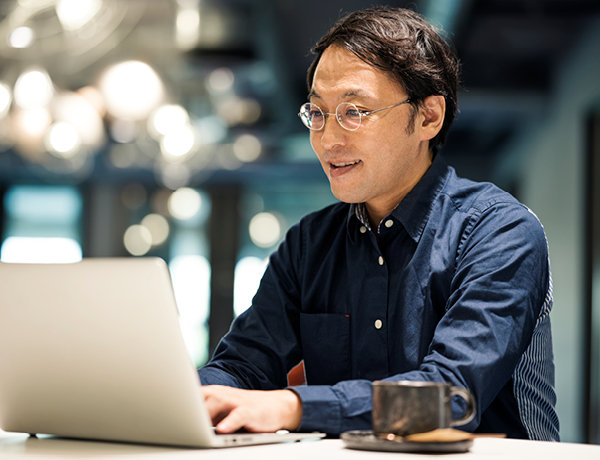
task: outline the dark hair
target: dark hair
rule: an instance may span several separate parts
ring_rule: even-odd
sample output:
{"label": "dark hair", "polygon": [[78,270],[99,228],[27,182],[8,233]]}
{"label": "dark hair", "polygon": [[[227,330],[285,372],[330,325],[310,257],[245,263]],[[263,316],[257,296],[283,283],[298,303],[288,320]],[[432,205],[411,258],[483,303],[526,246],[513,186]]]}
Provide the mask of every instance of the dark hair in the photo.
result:
{"label": "dark hair", "polygon": [[457,111],[457,95],[459,63],[455,53],[441,36],[439,31],[430,23],[413,11],[400,8],[379,7],[361,10],[351,13],[337,21],[312,49],[316,56],[308,69],[307,78],[308,89],[311,89],[316,68],[325,49],[334,44],[345,48],[367,63],[390,73],[404,88],[413,105],[413,123],[417,106],[429,95],[443,95],[446,101],[446,110],[444,122],[440,131],[429,143],[434,153],[444,140]]}

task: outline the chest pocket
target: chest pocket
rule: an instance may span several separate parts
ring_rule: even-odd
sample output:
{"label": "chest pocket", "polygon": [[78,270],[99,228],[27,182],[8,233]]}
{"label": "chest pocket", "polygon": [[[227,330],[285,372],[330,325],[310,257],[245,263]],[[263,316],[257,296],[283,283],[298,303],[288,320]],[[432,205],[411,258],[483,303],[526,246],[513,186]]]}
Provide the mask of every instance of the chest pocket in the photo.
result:
{"label": "chest pocket", "polygon": [[300,329],[307,383],[313,385],[332,385],[340,381],[350,379],[352,375],[351,364],[350,317],[343,314],[312,314],[300,313]]}

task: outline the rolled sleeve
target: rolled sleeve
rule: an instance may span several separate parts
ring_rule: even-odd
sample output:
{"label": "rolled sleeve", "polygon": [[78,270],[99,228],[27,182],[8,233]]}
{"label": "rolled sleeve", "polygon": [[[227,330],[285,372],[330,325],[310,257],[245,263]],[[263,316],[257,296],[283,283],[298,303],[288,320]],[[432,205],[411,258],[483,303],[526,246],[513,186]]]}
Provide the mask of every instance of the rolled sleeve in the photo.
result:
{"label": "rolled sleeve", "polygon": [[290,387],[292,391],[296,392],[302,401],[303,413],[300,429],[302,431],[325,431],[332,434],[338,434],[349,430],[364,429],[371,429],[372,387],[371,382],[366,380],[348,380],[331,386],[325,385],[313,385]]}

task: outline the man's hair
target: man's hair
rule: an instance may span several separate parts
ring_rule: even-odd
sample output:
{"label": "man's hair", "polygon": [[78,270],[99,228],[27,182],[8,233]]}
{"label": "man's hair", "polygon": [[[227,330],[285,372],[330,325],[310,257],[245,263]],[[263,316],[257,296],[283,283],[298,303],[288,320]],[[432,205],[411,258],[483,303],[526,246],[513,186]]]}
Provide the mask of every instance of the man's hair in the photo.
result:
{"label": "man's hair", "polygon": [[437,29],[418,14],[410,10],[399,8],[378,7],[356,11],[338,20],[311,50],[316,56],[308,70],[307,77],[308,90],[311,91],[315,71],[323,52],[332,45],[342,46],[370,65],[390,73],[403,87],[411,101],[413,109],[409,130],[414,129],[414,119],[419,105],[429,95],[441,95],[445,97],[446,103],[445,119],[441,130],[430,142],[430,147],[434,153],[444,142],[448,131],[457,111],[457,95],[459,63],[455,53],[441,36]]}

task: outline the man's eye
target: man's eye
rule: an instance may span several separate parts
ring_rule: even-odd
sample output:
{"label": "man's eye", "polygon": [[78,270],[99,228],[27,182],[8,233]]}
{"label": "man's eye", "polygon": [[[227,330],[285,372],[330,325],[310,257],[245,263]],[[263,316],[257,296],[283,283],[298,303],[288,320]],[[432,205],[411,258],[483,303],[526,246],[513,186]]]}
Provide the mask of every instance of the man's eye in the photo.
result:
{"label": "man's eye", "polygon": [[322,118],[323,115],[321,111],[315,110],[313,110],[309,112],[309,115],[310,119],[314,120],[317,119],[317,120]]}
{"label": "man's eye", "polygon": [[353,119],[360,118],[360,111],[357,109],[350,108],[345,111],[345,116]]}

